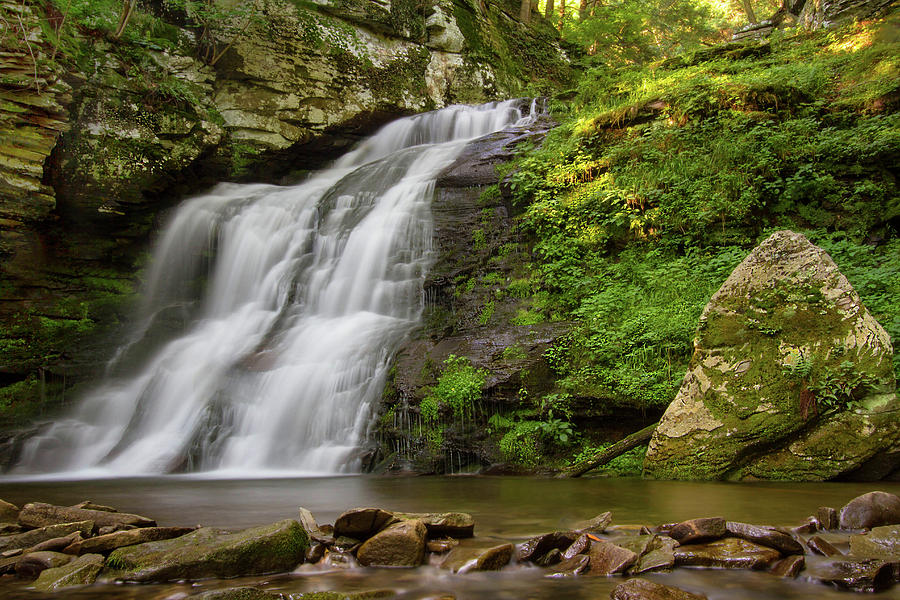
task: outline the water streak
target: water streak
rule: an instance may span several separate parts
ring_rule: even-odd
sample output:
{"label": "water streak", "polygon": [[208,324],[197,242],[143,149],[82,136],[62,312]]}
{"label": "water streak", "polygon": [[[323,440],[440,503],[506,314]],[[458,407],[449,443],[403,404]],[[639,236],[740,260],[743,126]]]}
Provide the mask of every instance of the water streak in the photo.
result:
{"label": "water streak", "polygon": [[307,473],[353,472],[386,379],[390,359],[419,318],[423,303],[422,281],[431,261],[431,202],[436,174],[451,163],[469,140],[520,122],[536,111],[518,100],[475,107],[457,106],[393,122],[325,170],[296,186],[221,184],[181,205],[157,243],[139,322],[133,337],[119,349],[104,383],[81,402],[76,412],[26,444],[17,472],[75,471],[100,468],[111,474],[128,474],[223,470],[238,473],[279,470]]}

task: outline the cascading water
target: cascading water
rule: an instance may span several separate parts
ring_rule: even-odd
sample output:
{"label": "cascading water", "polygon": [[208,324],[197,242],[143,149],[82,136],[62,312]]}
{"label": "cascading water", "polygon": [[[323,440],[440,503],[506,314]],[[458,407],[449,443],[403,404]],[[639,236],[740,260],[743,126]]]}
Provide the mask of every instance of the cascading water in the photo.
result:
{"label": "cascading water", "polygon": [[[296,186],[220,184],[206,194],[183,203],[160,238],[149,276],[141,323],[132,341],[121,348],[106,383],[82,401],[72,417],[57,422],[25,446],[17,472],[75,471],[97,469],[113,474],[130,474],[220,470],[243,473],[274,470],[325,474],[358,469],[357,455],[386,379],[389,360],[421,314],[423,276],[430,262],[431,227],[430,204],[436,175],[453,161],[467,141],[524,121],[528,103],[510,101],[475,107],[455,106],[391,123],[325,170]],[[161,323],[183,322],[178,334],[159,340]]]}

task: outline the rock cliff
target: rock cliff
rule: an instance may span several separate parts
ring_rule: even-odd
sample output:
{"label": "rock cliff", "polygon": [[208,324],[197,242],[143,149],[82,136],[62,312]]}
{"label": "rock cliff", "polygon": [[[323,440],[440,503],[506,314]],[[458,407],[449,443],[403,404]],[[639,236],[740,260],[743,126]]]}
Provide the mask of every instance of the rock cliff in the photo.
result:
{"label": "rock cliff", "polygon": [[761,479],[822,480],[856,476],[875,479],[889,475],[900,464],[900,405],[896,396],[890,337],[862,304],[856,292],[828,255],[798,233],[779,231],[762,243],[734,271],[704,309],[694,346],[695,350],[681,389],[665,413],[651,441],[644,466],[645,474],[659,478],[688,479]]}
{"label": "rock cliff", "polygon": [[[199,59],[200,31],[162,2],[147,2],[141,28],[117,41],[106,31],[64,19],[52,6],[28,1],[0,3],[3,20],[14,25],[0,40],[4,57],[0,89],[0,317],[4,325],[0,339],[0,406],[31,400],[32,409],[43,405],[93,369],[109,351],[97,334],[118,322],[133,290],[135,265],[161,212],[185,194],[218,180],[295,178],[333,158],[365,134],[391,118],[460,102],[479,102],[536,92],[534,81],[565,81],[569,68],[551,27],[539,19],[527,25],[518,20],[518,3],[510,0],[375,0],[256,0],[248,19],[244,12],[209,26],[209,35],[220,56],[215,62]],[[66,39],[53,43],[45,31],[56,28]]]}

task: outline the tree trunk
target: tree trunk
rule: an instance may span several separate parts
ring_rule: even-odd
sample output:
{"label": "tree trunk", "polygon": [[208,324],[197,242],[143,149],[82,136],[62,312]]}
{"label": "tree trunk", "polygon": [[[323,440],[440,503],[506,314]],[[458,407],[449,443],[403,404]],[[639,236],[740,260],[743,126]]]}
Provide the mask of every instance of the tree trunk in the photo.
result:
{"label": "tree trunk", "polygon": [[649,441],[658,424],[659,423],[655,423],[637,432],[632,434],[601,451],[590,458],[565,469],[557,475],[561,478],[578,477],[591,470],[606,463],[632,449],[642,445]]}
{"label": "tree trunk", "polygon": [[118,25],[113,37],[113,39],[119,40],[123,34],[134,8],[134,0],[124,0]]}
{"label": "tree trunk", "polygon": [[751,24],[755,24],[758,22],[750,0],[742,0],[744,10],[748,19]]}
{"label": "tree trunk", "polygon": [[520,9],[520,21],[524,23],[529,23],[531,15],[531,0],[521,0]]}
{"label": "tree trunk", "polygon": [[548,21],[552,19],[554,15],[555,4],[554,0],[547,0],[545,10],[545,17]]}

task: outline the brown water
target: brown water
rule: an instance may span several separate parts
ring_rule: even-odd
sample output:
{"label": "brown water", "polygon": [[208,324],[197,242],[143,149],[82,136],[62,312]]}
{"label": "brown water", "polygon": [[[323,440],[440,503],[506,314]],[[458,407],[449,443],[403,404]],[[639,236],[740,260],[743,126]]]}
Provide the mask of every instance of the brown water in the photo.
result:
{"label": "brown water", "polygon": [[[341,511],[355,506],[374,506],[403,511],[465,511],[476,518],[476,536],[520,542],[529,536],[565,527],[610,509],[617,524],[657,524],[706,516],[722,516],[729,519],[760,524],[797,525],[820,506],[840,506],[861,493],[878,489],[900,494],[899,483],[851,484],[660,482],[631,479],[600,479],[560,480],[524,478],[444,477],[390,478],[358,477],[300,479],[210,480],[177,477],[80,481],[0,481],[0,498],[20,505],[31,500],[70,505],[87,499],[158,519],[161,525],[208,525],[238,529],[296,516],[297,506],[309,508],[321,523],[332,522]],[[417,569],[356,569],[338,572],[286,575],[194,584],[93,586],[54,595],[40,595],[12,577],[0,578],[0,598],[35,599],[47,597],[70,599],[105,598],[164,599],[211,588],[264,583],[265,588],[288,595],[317,590],[359,590],[383,588],[397,589],[399,598],[420,600],[451,592],[458,599],[605,599],[621,578],[546,579],[537,568],[510,567],[500,573],[453,575],[431,566]],[[673,573],[653,575],[648,578],[706,594],[710,599],[819,598],[849,598],[855,595],[802,580],[787,581],[757,572],[680,569]],[[900,586],[876,597],[900,600]]]}

